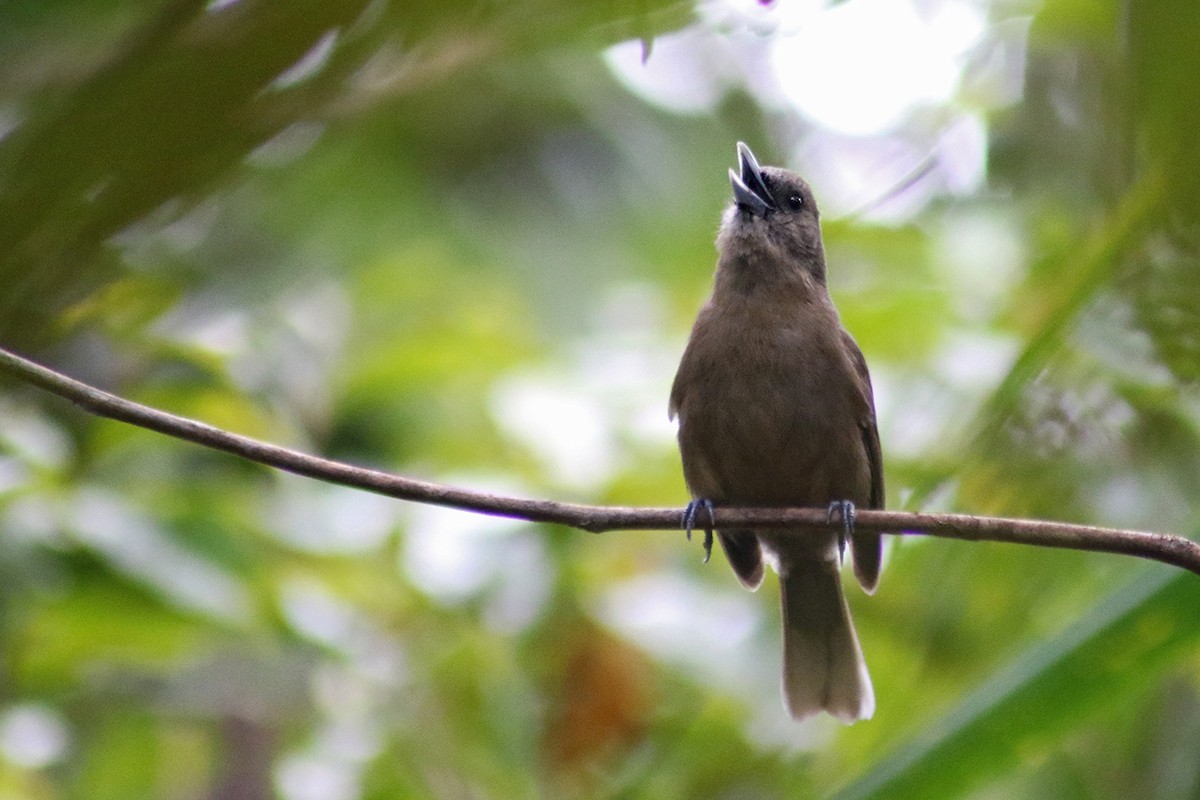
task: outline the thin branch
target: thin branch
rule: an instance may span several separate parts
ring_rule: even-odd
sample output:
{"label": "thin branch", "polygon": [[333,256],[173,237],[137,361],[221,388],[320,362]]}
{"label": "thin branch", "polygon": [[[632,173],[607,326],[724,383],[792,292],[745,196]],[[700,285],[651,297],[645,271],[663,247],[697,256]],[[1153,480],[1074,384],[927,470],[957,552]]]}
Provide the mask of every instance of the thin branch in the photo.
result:
{"label": "thin branch", "polygon": [[[259,441],[123,399],[0,349],[0,369],[47,391],[67,399],[90,413],[155,431],[296,474],[401,499],[533,522],[555,523],[597,533],[614,530],[680,530],[682,508],[644,508],[594,506],[497,495],[423,481],[322,458]],[[972,516],[963,514],[917,513],[863,509],[855,515],[858,529],[979,541],[992,541],[1121,554],[1160,561],[1200,574],[1200,544],[1180,536],[1044,521]],[[825,509],[720,507],[715,510],[716,527],[785,527],[823,531],[830,527]]]}

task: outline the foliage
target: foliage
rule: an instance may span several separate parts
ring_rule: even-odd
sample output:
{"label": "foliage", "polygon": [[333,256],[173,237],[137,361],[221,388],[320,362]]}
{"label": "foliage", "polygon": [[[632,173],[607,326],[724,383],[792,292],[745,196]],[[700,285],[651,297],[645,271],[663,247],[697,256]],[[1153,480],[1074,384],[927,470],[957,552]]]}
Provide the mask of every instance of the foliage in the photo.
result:
{"label": "foliage", "polygon": [[[777,588],[744,594],[718,559],[706,567],[681,537],[631,532],[600,537],[404,505],[295,478],[83,415],[27,386],[0,384],[0,795],[31,798],[762,797],[1194,797],[1200,789],[1200,589],[1193,578],[1114,557],[944,541],[894,542],[879,594],[850,598],[880,699],[876,719],[853,727],[787,721],[778,698]],[[764,162],[809,165],[824,133],[753,80],[754,53],[779,33],[737,29],[718,10],[656,0],[467,2],[66,0],[0,5],[0,341],[80,378],[141,401],[250,435],[412,475],[539,496],[682,506],[686,500],[665,410],[671,372],[711,275],[713,236],[737,139],[752,142]],[[1127,4],[987,4],[985,31],[954,96],[910,115],[910,133],[965,113],[986,131],[986,181],[959,190],[922,179],[879,213],[825,214],[832,290],[876,377],[891,504],[1196,533],[1200,517],[1200,351],[1199,5],[1188,0]],[[727,47],[704,62],[726,82],[704,111],[670,111],[631,93],[608,46],[638,38],[653,59],[699,29]],[[984,80],[1014,32],[1027,32],[1015,97]],[[891,188],[880,171],[867,197]]]}

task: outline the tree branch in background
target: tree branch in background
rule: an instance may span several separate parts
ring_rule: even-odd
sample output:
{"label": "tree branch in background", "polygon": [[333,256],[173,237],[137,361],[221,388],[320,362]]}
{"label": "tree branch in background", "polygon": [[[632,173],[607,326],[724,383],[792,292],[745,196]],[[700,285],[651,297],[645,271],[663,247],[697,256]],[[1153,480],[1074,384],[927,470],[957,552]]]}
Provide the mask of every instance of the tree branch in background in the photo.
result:
{"label": "tree branch in background", "polygon": [[[612,530],[680,530],[682,508],[645,508],[594,506],[497,495],[423,481],[330,460],[259,441],[123,399],[0,349],[0,370],[68,400],[95,415],[142,427],[296,474],[401,499],[534,522],[555,523],[597,533]],[[1120,554],[1164,562],[1200,574],[1200,544],[1179,536],[1045,521],[982,517],[962,514],[918,513],[859,509],[855,523],[860,529],[978,541],[991,541]],[[825,509],[720,507],[715,510],[716,527],[787,527],[826,531],[830,526]]]}

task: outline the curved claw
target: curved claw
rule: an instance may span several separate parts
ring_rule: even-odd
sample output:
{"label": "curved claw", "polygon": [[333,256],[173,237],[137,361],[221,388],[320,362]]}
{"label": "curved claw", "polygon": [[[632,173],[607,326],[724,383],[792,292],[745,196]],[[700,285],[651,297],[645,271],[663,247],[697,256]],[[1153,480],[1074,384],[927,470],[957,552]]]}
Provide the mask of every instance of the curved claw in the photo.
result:
{"label": "curved claw", "polygon": [[844,560],[844,555],[847,543],[853,534],[856,509],[854,503],[849,500],[834,500],[828,507],[827,520],[831,525],[834,521],[835,514],[841,518],[842,527],[839,532],[838,543],[839,563]]}
{"label": "curved claw", "polygon": [[697,512],[702,508],[708,513],[708,523],[705,527],[705,536],[703,544],[705,554],[703,562],[708,563],[710,559],[713,545],[713,529],[715,525],[714,507],[712,501],[705,498],[690,501],[685,508],[683,514],[683,525],[689,542],[695,525]]}

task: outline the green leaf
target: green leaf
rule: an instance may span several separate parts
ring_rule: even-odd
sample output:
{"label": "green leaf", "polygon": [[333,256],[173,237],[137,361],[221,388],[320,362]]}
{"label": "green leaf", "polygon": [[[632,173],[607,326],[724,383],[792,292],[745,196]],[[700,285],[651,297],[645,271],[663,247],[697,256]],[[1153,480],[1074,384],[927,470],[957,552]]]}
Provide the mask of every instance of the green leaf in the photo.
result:
{"label": "green leaf", "polygon": [[[1157,683],[1183,652],[1193,652],[1200,637],[1200,589],[1195,575],[1159,567],[1143,570],[1132,582],[1111,594],[1059,636],[1032,649],[967,695],[954,712],[914,736],[909,744],[877,763],[872,770],[835,796],[841,800],[866,800],[870,798],[920,797],[927,799],[963,797],[973,788],[1053,753],[1064,734],[1104,710]],[[921,691],[919,680],[912,691]]]}

